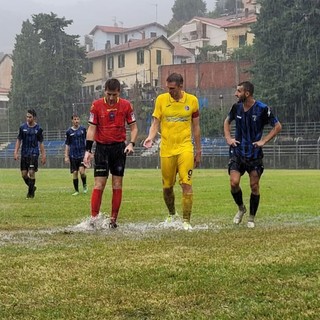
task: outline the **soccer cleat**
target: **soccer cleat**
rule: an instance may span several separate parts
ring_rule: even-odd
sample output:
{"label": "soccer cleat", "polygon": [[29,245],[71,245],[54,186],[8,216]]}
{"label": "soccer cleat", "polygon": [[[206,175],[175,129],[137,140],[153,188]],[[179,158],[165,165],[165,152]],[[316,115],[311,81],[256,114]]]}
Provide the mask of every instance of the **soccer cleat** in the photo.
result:
{"label": "soccer cleat", "polygon": [[165,223],[172,223],[177,220],[179,216],[178,216],[177,212],[176,214],[169,214],[165,220]]}
{"label": "soccer cleat", "polygon": [[116,229],[118,226],[115,221],[111,221],[109,224],[109,228],[112,229]]}
{"label": "soccer cleat", "polygon": [[255,216],[251,215],[250,215],[247,223],[247,227],[249,228],[253,228],[255,227],[255,223],[254,220]]}
{"label": "soccer cleat", "polygon": [[88,191],[88,190],[87,186],[84,186],[83,188],[83,192],[85,195]]}
{"label": "soccer cleat", "polygon": [[239,207],[239,210],[234,217],[233,221],[235,225],[236,224],[240,224],[242,220],[243,216],[246,212],[246,207],[244,206],[240,209]]}
{"label": "soccer cleat", "polygon": [[37,188],[35,185],[33,191],[29,191],[26,197],[26,199],[30,199],[34,198],[35,194],[35,192]]}
{"label": "soccer cleat", "polygon": [[249,228],[255,228],[255,224],[254,221],[248,221],[247,226]]}
{"label": "soccer cleat", "polygon": [[185,221],[184,220],[183,225],[184,230],[192,230],[192,227],[190,223],[191,222]]}
{"label": "soccer cleat", "polygon": [[79,195],[79,192],[77,191],[73,193],[72,196],[76,196]]}
{"label": "soccer cleat", "polygon": [[92,216],[90,217],[89,226],[94,229],[96,228],[96,224],[98,219],[98,216]]}

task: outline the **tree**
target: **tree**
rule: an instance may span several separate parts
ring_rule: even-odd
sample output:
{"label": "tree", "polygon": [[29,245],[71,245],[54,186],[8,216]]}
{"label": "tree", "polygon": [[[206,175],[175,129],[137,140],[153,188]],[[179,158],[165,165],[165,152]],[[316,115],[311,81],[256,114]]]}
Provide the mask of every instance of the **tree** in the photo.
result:
{"label": "tree", "polygon": [[39,43],[40,39],[29,20],[26,21],[22,23],[22,27],[21,34],[16,36],[16,42],[12,57],[13,63],[12,74],[11,91],[9,95],[10,101],[10,105],[9,122],[11,125],[16,127],[20,122],[21,117],[25,115],[25,110],[27,106],[33,106],[38,103],[34,100],[34,93],[33,95],[34,88],[38,86],[38,80],[36,74],[36,67],[39,60],[40,52]]}
{"label": "tree", "polygon": [[243,4],[241,0],[218,0],[214,11],[208,13],[208,16],[211,18],[216,18],[224,14],[230,15],[228,14],[233,14],[237,13],[237,10],[241,8],[243,8]]}
{"label": "tree", "polygon": [[320,35],[318,27],[318,22],[320,18],[320,1],[286,0],[261,0],[261,11],[256,24],[251,28],[255,35],[254,48],[256,60],[253,70],[253,77],[256,87],[256,93],[269,104],[275,107],[280,118],[287,122],[302,121],[319,121],[320,112],[318,106],[320,95],[319,75],[320,65],[319,51]]}
{"label": "tree", "polygon": [[234,60],[238,61],[241,60],[255,61],[255,57],[254,46],[250,45],[245,45],[245,46],[235,49],[232,53],[230,57],[230,60]]}
{"label": "tree", "polygon": [[54,14],[40,14],[32,16],[32,24],[28,21],[24,22],[21,34],[17,36],[13,56],[14,63],[11,93],[11,116],[15,117],[12,122],[16,126],[28,107],[32,107],[36,109],[42,123],[50,124],[50,129],[60,129],[65,128],[69,121],[69,117],[72,112],[72,104],[76,101],[80,91],[83,80],[82,71],[85,59],[85,50],[79,46],[79,36],[71,35],[67,35],[63,30],[73,22],[64,18],[59,18]]}
{"label": "tree", "polygon": [[172,18],[166,27],[167,27],[170,33],[174,32],[178,29],[184,24],[196,16],[203,17],[205,16],[207,11],[206,4],[203,0],[176,0],[172,8],[173,16]]}

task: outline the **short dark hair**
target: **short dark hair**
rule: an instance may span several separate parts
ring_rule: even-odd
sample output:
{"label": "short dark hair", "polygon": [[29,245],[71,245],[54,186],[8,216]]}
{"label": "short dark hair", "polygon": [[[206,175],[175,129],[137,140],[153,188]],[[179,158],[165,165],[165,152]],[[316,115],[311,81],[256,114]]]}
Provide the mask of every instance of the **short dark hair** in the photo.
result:
{"label": "short dark hair", "polygon": [[183,78],[181,74],[175,73],[171,73],[173,74],[170,74],[166,80],[166,81],[170,83],[171,82],[175,82],[178,86],[183,85]]}
{"label": "short dark hair", "polygon": [[108,89],[112,91],[120,91],[121,87],[119,80],[114,78],[110,78],[112,79],[108,79],[105,84],[105,90],[109,90]]}
{"label": "short dark hair", "polygon": [[77,114],[73,114],[71,118],[72,121],[74,118],[80,118]]}
{"label": "short dark hair", "polygon": [[250,93],[250,95],[253,95],[254,91],[254,86],[251,82],[247,81],[242,81],[244,82],[239,83],[238,86],[242,86],[244,89],[246,91]]}
{"label": "short dark hair", "polygon": [[34,109],[31,109],[27,110],[27,114],[28,113],[30,114],[34,117],[38,116],[36,115],[36,111]]}

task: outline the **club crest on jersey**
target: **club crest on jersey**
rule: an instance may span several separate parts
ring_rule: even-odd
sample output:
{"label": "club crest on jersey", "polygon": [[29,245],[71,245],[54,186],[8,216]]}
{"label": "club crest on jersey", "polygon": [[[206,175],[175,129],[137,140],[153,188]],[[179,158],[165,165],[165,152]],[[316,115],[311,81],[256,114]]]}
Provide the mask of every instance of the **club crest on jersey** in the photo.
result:
{"label": "club crest on jersey", "polygon": [[114,121],[115,119],[115,112],[110,112],[109,115],[109,119],[110,121]]}
{"label": "club crest on jersey", "polygon": [[190,107],[189,106],[185,106],[185,110],[188,111],[190,110]]}

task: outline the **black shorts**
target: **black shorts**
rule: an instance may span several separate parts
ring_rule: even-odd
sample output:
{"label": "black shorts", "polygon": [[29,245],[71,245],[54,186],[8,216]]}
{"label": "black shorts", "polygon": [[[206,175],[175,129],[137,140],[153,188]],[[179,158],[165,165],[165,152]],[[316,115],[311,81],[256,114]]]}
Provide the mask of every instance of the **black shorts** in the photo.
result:
{"label": "black shorts", "polygon": [[31,170],[35,172],[39,171],[38,170],[38,155],[31,155],[33,156],[21,157],[20,166],[21,171],[27,171]]}
{"label": "black shorts", "polygon": [[124,176],[125,165],[126,161],[126,154],[123,152],[126,146],[124,142],[119,142],[121,143],[103,144],[97,143],[96,146],[94,158],[95,162],[94,167],[94,177],[109,177],[109,170],[112,175],[119,176]]}
{"label": "black shorts", "polygon": [[79,170],[80,167],[84,167],[83,160],[83,158],[75,159],[77,158],[71,158],[70,156],[69,160],[70,158],[70,172],[72,173],[76,171],[80,171]]}
{"label": "black shorts", "polygon": [[263,174],[264,169],[263,162],[262,158],[258,159],[248,159],[241,157],[236,156],[232,156],[229,161],[228,168],[228,172],[230,176],[230,171],[234,170],[240,172],[241,176],[246,172],[250,173],[250,172],[255,170],[258,173],[259,177]]}

